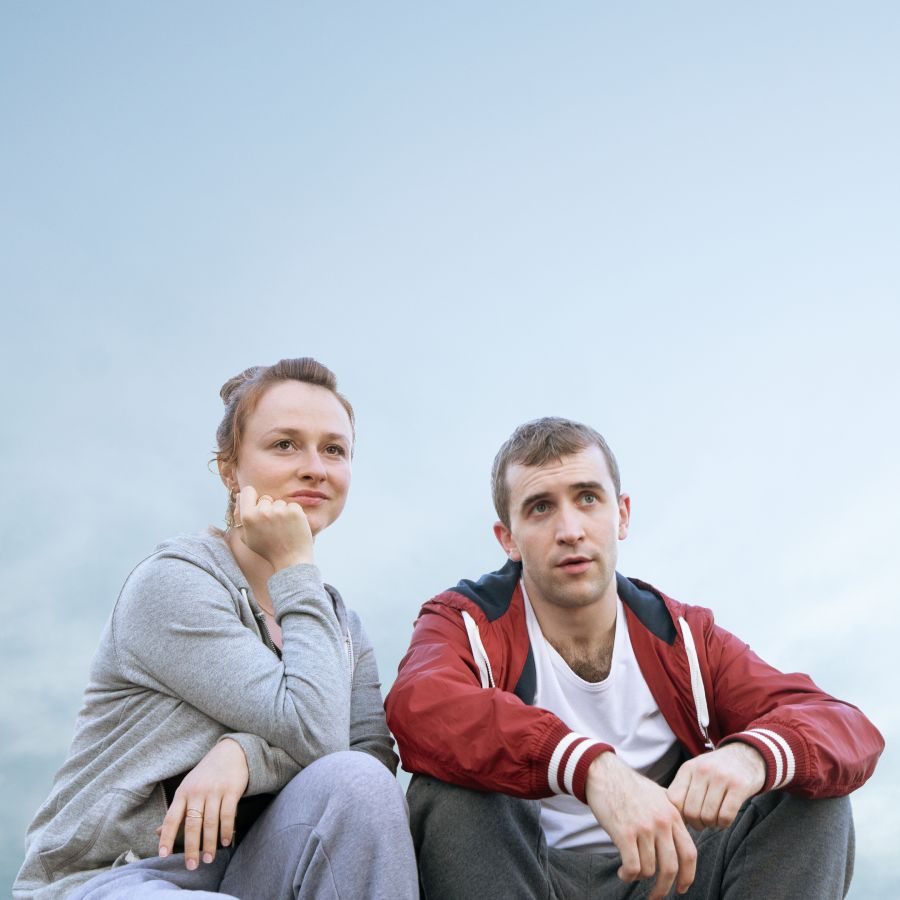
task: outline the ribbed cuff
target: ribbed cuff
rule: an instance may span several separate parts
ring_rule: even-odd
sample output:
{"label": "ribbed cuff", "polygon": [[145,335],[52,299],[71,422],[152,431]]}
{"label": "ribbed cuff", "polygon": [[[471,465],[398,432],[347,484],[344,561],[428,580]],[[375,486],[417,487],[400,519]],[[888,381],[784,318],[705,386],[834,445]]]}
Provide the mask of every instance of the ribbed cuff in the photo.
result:
{"label": "ribbed cuff", "polygon": [[549,791],[554,794],[571,794],[582,802],[586,802],[586,780],[589,766],[602,752],[614,752],[612,747],[605,743],[569,730],[561,723],[549,734],[550,741],[548,745],[549,757],[546,761],[546,778]]}
{"label": "ribbed cuff", "polygon": [[766,781],[761,792],[783,789],[793,781],[796,773],[797,765],[795,752],[786,736],[770,728],[757,727],[731,735],[722,741],[719,746],[736,741],[746,743],[755,748],[763,757],[766,768]]}

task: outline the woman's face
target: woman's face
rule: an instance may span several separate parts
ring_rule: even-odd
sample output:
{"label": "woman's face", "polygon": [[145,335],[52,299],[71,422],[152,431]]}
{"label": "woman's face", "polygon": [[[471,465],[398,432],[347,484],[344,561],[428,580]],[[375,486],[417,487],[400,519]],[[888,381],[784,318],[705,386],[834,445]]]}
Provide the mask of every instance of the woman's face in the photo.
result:
{"label": "woman's face", "polygon": [[334,394],[325,388],[293,380],[279,381],[267,389],[246,421],[236,465],[222,468],[222,478],[228,488],[237,491],[251,484],[260,495],[267,494],[273,498],[298,503],[303,507],[314,535],[332,523],[343,509],[351,478],[352,429],[348,414]]}

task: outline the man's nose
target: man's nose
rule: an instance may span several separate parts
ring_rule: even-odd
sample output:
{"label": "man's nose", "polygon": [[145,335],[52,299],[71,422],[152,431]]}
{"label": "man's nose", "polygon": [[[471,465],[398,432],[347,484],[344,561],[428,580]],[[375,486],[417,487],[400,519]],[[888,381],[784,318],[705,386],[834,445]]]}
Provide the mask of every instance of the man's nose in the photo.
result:
{"label": "man's nose", "polygon": [[583,538],[584,534],[580,516],[575,510],[563,506],[559,511],[557,519],[557,539],[559,543],[572,544],[576,543]]}

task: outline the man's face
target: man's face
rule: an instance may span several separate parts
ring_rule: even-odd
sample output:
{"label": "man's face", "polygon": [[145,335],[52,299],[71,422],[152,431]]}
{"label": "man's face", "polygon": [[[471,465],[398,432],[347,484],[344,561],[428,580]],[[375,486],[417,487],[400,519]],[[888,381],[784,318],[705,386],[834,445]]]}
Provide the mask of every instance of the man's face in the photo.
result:
{"label": "man's face", "polygon": [[565,608],[579,608],[598,601],[610,590],[614,591],[618,541],[626,538],[631,502],[626,494],[618,496],[604,456],[599,447],[593,446],[542,466],[511,465],[506,475],[510,499],[509,528],[499,522],[494,526],[495,535],[511,559],[522,561],[526,588],[533,602],[543,602]]}

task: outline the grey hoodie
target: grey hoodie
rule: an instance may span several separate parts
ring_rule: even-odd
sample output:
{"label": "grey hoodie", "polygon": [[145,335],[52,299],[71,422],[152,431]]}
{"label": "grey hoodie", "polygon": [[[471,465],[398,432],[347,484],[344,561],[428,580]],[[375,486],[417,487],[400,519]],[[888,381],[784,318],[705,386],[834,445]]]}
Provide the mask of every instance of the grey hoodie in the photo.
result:
{"label": "grey hoodie", "polygon": [[348,612],[336,591],[324,585],[316,566],[299,564],[271,576],[267,585],[284,639],[281,660],[258,625],[262,617],[247,582],[220,533],[211,532],[168,540],[135,568],[126,581],[99,643],[69,754],[26,834],[26,857],[13,888],[14,897],[59,898],[108,867],[157,854],[157,829],[168,807],[161,782],[192,769],[218,740],[228,735],[244,748],[250,773],[247,795],[278,791],[303,767],[326,754],[350,748],[370,752],[395,772],[397,761],[384,717],[378,675],[372,648],[355,613]]}

